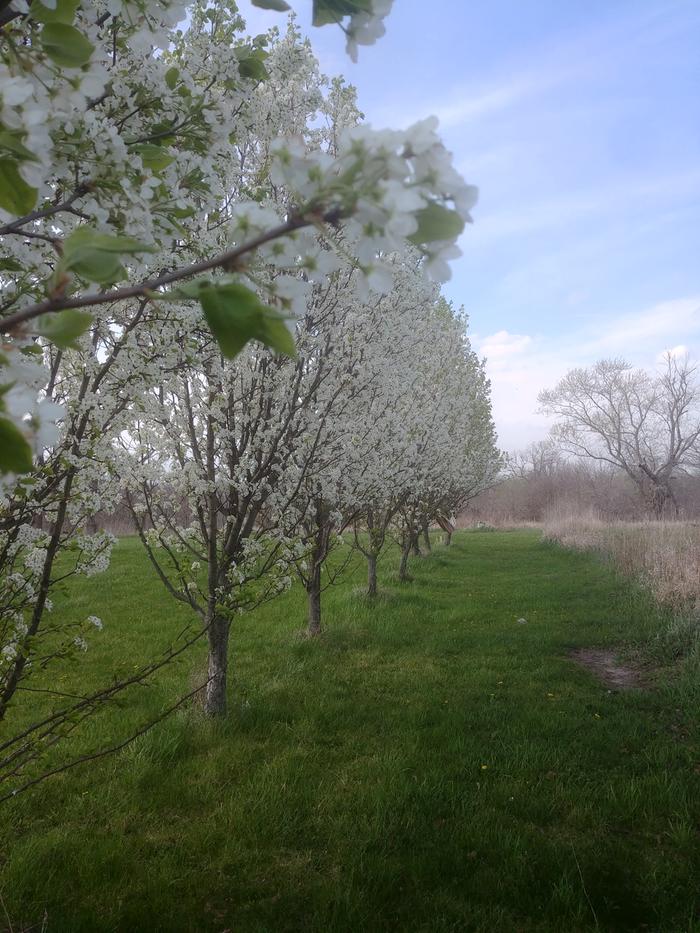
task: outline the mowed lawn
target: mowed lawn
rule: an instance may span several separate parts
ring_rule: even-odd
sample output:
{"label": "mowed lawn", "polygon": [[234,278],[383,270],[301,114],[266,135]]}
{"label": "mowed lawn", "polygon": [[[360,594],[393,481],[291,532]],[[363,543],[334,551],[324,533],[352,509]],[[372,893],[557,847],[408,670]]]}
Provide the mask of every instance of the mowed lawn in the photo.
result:
{"label": "mowed lawn", "polygon": [[[372,604],[362,595],[363,567],[358,561],[344,582],[325,594],[325,635],[312,642],[300,637],[306,607],[299,588],[234,624],[229,719],[211,724],[191,705],[109,759],[56,778],[0,807],[0,929],[60,931],[213,931],[239,933],[290,931],[517,931],[642,930],[673,933],[700,930],[700,768],[697,685],[682,668],[657,671],[651,689],[612,692],[567,657],[572,648],[645,644],[664,623],[643,598],[594,558],[541,544],[537,531],[462,534],[412,565],[413,583],[396,583],[397,552],[387,554],[381,566],[381,596]],[[188,612],[164,592],[135,541],[121,541],[108,574],[78,583],[60,601],[57,612],[102,616],[106,629],[92,637],[89,653],[51,677],[57,689],[101,684],[113,669],[133,667],[182,629]],[[125,736],[129,728],[196,685],[204,654],[194,651],[90,723],[81,740],[85,749]]]}

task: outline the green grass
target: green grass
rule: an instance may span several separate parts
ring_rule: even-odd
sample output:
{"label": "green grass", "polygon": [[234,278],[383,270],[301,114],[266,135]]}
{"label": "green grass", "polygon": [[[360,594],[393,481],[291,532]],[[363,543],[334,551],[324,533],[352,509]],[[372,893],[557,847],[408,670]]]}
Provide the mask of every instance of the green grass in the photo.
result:
{"label": "green grass", "polygon": [[[300,638],[305,604],[298,589],[236,624],[232,637],[231,715],[223,724],[204,722],[195,707],[177,714],[117,755],[49,781],[0,809],[0,892],[15,932],[46,920],[47,933],[55,931],[271,931],[520,931],[647,930],[656,933],[700,930],[697,881],[700,876],[698,692],[681,668],[661,672],[652,690],[612,693],[566,657],[572,647],[646,643],[665,622],[642,597],[592,557],[542,545],[536,531],[457,535],[453,545],[413,564],[414,582],[400,587],[395,581],[396,553],[384,559],[381,597],[372,605],[362,595],[362,566],[325,597],[325,636],[313,642]],[[134,541],[120,543],[109,574],[77,584],[60,612],[101,615],[107,624],[85,657],[53,680],[68,687],[79,674],[96,686],[117,666],[132,666],[183,626],[188,614],[165,594]],[[166,670],[152,689],[140,688],[93,722],[81,742],[116,740],[139,718],[157,711],[195,681],[201,651]]]}

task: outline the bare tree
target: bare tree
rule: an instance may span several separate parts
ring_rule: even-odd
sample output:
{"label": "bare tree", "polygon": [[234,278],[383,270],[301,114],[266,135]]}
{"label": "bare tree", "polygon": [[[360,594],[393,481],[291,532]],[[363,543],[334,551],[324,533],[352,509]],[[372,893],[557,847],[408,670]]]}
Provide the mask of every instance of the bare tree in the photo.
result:
{"label": "bare tree", "polygon": [[505,472],[507,476],[520,478],[541,477],[547,477],[556,473],[564,462],[562,452],[554,439],[550,437],[530,444],[524,449],[508,455],[505,464]]}
{"label": "bare tree", "polygon": [[700,389],[696,379],[697,367],[686,357],[678,358],[666,353],[662,372],[653,376],[619,359],[598,361],[592,368],[571,370],[554,389],[541,392],[539,398],[542,411],[559,419],[552,430],[552,437],[563,451],[572,455],[610,464],[624,471],[634,483],[647,509],[659,519],[670,502],[678,513],[678,507],[671,481],[697,460],[700,431]]}

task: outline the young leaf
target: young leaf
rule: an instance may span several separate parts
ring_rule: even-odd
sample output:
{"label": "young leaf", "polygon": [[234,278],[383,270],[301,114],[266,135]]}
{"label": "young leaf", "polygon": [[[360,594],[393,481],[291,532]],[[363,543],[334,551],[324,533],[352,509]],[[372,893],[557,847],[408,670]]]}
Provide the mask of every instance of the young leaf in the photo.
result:
{"label": "young leaf", "polygon": [[242,77],[258,81],[264,81],[269,75],[261,58],[256,55],[251,55],[239,60],[238,70]]}
{"label": "young leaf", "polygon": [[84,225],[75,229],[64,242],[64,255],[74,249],[80,249],[89,245],[103,252],[134,255],[144,252],[153,252],[154,248],[133,237],[128,236],[104,234],[98,233],[91,227]]}
{"label": "young leaf", "polygon": [[153,248],[132,237],[100,234],[88,226],[80,226],[63,241],[63,254],[60,267],[63,271],[72,271],[89,281],[101,284],[111,284],[123,278],[126,274],[121,262],[121,256],[153,251]]}
{"label": "young leaf", "polygon": [[199,297],[206,320],[224,356],[233,360],[249,341],[255,339],[278,352],[291,356],[295,355],[294,339],[284,324],[285,318],[272,308],[263,304],[255,293],[239,283],[229,283],[218,285],[204,282],[199,288]]}
{"label": "young leaf", "polygon": [[234,283],[220,286],[211,285],[202,287],[199,292],[199,297],[206,320],[224,356],[231,359],[238,355],[248,341],[256,337],[260,315],[260,300],[253,292],[241,285]]}
{"label": "young leaf", "polygon": [[165,168],[174,161],[174,157],[162,146],[147,143],[133,146],[133,150],[138,153],[145,167],[157,173]]}
{"label": "young leaf", "polygon": [[0,130],[0,153],[7,154],[8,158],[12,156],[17,162],[30,161],[37,162],[38,160],[35,154],[25,147],[21,141],[21,139],[24,134],[20,131]]}
{"label": "young leaf", "polygon": [[61,22],[49,22],[43,27],[40,37],[42,46],[47,55],[58,65],[65,68],[80,68],[90,60],[95,47],[74,26]]}
{"label": "young leaf", "polygon": [[371,13],[372,0],[313,0],[313,15],[312,22],[314,26],[321,26],[329,24],[338,24],[344,17],[360,12]]}
{"label": "young leaf", "polygon": [[42,315],[36,319],[36,331],[61,348],[75,348],[77,339],[90,327],[92,316],[89,312],[80,311],[76,309],[67,309],[59,312]]}
{"label": "young leaf", "polygon": [[23,271],[23,265],[13,258],[9,257],[0,257],[0,271],[15,272],[19,272]]}
{"label": "young leaf", "polygon": [[406,239],[417,245],[452,239],[456,238],[463,231],[465,224],[461,216],[455,211],[447,208],[435,202],[431,202],[424,208],[417,211],[415,215],[418,225],[417,230]]}
{"label": "young leaf", "polygon": [[32,454],[30,446],[23,434],[13,422],[6,418],[0,416],[0,473],[22,473],[29,472],[32,468]]}
{"label": "young leaf", "polygon": [[176,66],[171,66],[165,73],[164,79],[167,86],[171,91],[177,84],[179,77],[180,72]]}
{"label": "young leaf", "polygon": [[294,337],[285,322],[285,318],[272,309],[267,309],[270,313],[263,314],[263,336],[258,339],[268,347],[279,353],[292,358],[296,358],[296,346]]}
{"label": "young leaf", "polygon": [[16,216],[21,216],[30,212],[36,204],[37,190],[26,183],[20,175],[15,162],[8,159],[0,158],[0,208]]}
{"label": "young leaf", "polygon": [[59,23],[72,24],[76,10],[79,4],[80,0],[56,0],[55,9],[50,9],[38,0],[33,0],[31,8],[31,18],[42,23]]}
{"label": "young leaf", "polygon": [[283,0],[251,0],[252,5],[262,9],[275,11],[278,12],[285,12],[291,9],[290,5]]}

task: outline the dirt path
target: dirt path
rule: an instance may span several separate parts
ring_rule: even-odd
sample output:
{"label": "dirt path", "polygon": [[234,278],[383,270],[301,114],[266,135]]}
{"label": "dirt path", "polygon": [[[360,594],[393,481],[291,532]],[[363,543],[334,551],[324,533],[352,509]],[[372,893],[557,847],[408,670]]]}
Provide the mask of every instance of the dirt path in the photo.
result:
{"label": "dirt path", "polygon": [[609,689],[641,689],[644,685],[643,678],[641,672],[631,667],[620,664],[617,660],[617,653],[612,649],[578,648],[571,651],[569,656],[577,663],[591,672]]}

